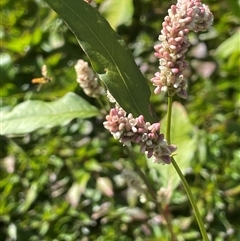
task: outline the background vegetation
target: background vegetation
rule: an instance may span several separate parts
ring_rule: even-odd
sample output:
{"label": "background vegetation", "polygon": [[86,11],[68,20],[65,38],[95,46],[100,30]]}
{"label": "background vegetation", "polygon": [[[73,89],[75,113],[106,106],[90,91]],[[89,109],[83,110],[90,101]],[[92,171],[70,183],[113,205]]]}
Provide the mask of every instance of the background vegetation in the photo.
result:
{"label": "background vegetation", "polygon": [[[128,186],[121,172],[125,169],[136,170],[138,166],[146,173],[153,188],[160,189],[153,166],[148,165],[145,158],[137,149],[131,150],[122,147],[103,127],[104,114],[96,117],[75,119],[63,126],[40,129],[25,135],[13,136],[1,136],[0,209],[0,240],[8,241],[69,240],[125,241],[138,240],[170,240],[170,236],[164,224],[161,213],[157,211],[153,202]],[[237,1],[205,0],[216,18],[211,32],[189,35],[193,45],[188,54],[190,65],[187,72],[189,83],[189,96],[187,100],[175,99],[185,107],[190,121],[197,133],[197,147],[185,173],[201,213],[208,232],[215,241],[231,241],[240,240],[240,190],[239,109],[240,105],[239,92],[240,88],[239,71],[240,48],[239,37],[240,10]],[[3,113],[20,103],[29,100],[53,101],[69,92],[74,92],[85,99],[91,104],[101,109],[98,100],[87,97],[77,85],[74,65],[78,59],[87,59],[71,32],[45,2],[40,0],[30,1],[3,0],[1,4],[1,109]],[[146,78],[150,79],[158,69],[158,62],[153,53],[153,47],[157,40],[163,19],[173,1],[144,0],[138,1],[122,1],[117,10],[106,4],[107,0],[95,4],[127,43]],[[179,240],[202,240],[184,189],[180,183],[174,191],[170,200],[163,206],[168,212],[172,219],[173,228]],[[49,76],[54,79],[40,89],[31,83],[31,78],[41,77],[41,66],[47,64]],[[158,114],[163,117],[166,110],[166,99],[162,96],[152,96],[152,103]],[[159,166],[163,171],[165,166]]]}

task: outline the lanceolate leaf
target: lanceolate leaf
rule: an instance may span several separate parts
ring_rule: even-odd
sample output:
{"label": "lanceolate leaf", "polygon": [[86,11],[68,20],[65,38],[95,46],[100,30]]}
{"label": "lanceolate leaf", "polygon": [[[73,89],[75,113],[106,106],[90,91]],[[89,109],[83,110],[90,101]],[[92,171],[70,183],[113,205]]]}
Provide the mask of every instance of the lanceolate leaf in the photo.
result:
{"label": "lanceolate leaf", "polygon": [[123,41],[110,26],[108,22],[102,17],[98,11],[82,0],[45,0],[59,15],[66,23],[75,35],[78,40],[80,45],[88,56],[92,64],[92,66],[118,103],[128,112],[132,112],[135,117],[143,114],[146,119],[147,120],[152,122],[154,119],[149,109],[150,109],[149,103],[150,91],[145,79],[136,64],[131,53]]}
{"label": "lanceolate leaf", "polygon": [[73,93],[68,93],[62,98],[52,102],[47,102],[36,100],[29,100],[22,103],[18,105],[9,112],[0,113],[1,122],[0,125],[0,135],[23,134],[31,132],[39,128],[44,127],[52,127],[66,124],[74,118],[86,118],[96,116],[100,114],[98,110],[83,99],[77,95]]}

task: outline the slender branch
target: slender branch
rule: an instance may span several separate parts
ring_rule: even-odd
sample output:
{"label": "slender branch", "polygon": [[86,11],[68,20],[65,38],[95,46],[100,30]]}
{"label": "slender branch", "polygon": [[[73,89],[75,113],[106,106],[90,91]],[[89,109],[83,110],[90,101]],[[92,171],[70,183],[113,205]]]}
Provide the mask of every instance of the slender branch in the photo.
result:
{"label": "slender branch", "polygon": [[189,186],[183,174],[177,164],[173,157],[172,159],[172,163],[175,169],[180,177],[187,194],[190,202],[194,211],[196,219],[198,223],[200,231],[204,240],[205,241],[209,241],[209,239],[206,232],[204,225],[202,220],[197,206],[191,191]]}
{"label": "slender branch", "polygon": [[[180,178],[183,184],[190,202],[194,211],[197,222],[204,241],[209,241],[204,225],[199,212],[198,208],[194,199],[192,193],[188,184],[186,180],[179,167],[175,161],[174,158],[170,158],[172,159],[172,163]],[[166,138],[169,145],[171,144],[171,138],[170,133],[171,127],[172,101],[173,97],[169,95],[168,98],[168,106],[167,121],[167,125]]]}
{"label": "slender branch", "polygon": [[172,96],[168,96],[168,103],[167,118],[167,125],[166,138],[169,145],[171,144],[171,138],[170,134],[171,128],[171,122],[172,108],[172,104],[173,98]]}

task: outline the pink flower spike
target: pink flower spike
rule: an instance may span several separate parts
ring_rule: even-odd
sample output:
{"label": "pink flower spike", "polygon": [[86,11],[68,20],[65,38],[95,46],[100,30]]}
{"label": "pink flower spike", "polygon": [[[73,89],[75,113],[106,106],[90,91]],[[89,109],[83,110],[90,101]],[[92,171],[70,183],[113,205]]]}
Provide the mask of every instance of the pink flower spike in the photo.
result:
{"label": "pink flower spike", "polygon": [[80,59],[76,64],[74,67],[76,72],[77,78],[76,80],[79,84],[81,88],[82,88],[86,95],[96,98],[100,96],[105,94],[105,92],[104,88],[100,85],[99,80],[97,76],[93,71],[88,65],[88,63]]}
{"label": "pink flower spike", "polygon": [[[159,36],[159,40],[162,42],[154,47],[155,51],[155,55],[159,60],[159,69],[161,70],[154,75],[160,78],[152,78],[151,81],[155,87],[154,93],[158,94],[161,92],[171,91],[168,93],[172,95],[176,94],[183,98],[187,98],[187,91],[186,93],[187,83],[185,78],[179,78],[183,73],[184,70],[188,65],[185,59],[185,54],[188,50],[190,43],[188,37],[189,31],[199,32],[208,30],[212,24],[213,20],[213,16],[207,5],[201,3],[201,0],[178,0],[176,5],[172,5],[168,12],[168,16],[165,17],[162,26],[161,34]],[[168,81],[162,81],[166,79]]]}
{"label": "pink flower spike", "polygon": [[142,115],[136,118],[134,118],[132,114],[126,115],[125,111],[119,107],[116,107],[110,110],[110,114],[106,116],[106,120],[103,124],[105,128],[109,130],[115,139],[119,139],[120,142],[125,146],[132,146],[132,144],[136,144],[140,146],[140,151],[146,154],[148,158],[153,156],[158,160],[162,160],[156,163],[168,163],[166,156],[170,156],[175,149],[173,145],[168,145],[164,138],[164,134],[160,132],[160,123],[155,123],[151,124],[145,121]]}

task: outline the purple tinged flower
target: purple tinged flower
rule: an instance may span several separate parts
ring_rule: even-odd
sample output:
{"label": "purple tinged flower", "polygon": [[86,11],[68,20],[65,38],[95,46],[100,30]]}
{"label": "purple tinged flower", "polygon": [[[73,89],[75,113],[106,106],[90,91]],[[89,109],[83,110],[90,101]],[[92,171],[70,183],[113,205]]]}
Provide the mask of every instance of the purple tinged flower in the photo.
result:
{"label": "purple tinged flower", "polygon": [[106,120],[103,124],[105,128],[109,130],[115,139],[119,139],[120,142],[125,146],[130,146],[134,143],[139,145],[141,153],[146,153],[147,157],[149,158],[153,157],[153,161],[157,163],[169,164],[171,161],[170,155],[177,149],[175,145],[168,145],[168,144],[164,137],[164,134],[160,133],[160,124],[158,123],[150,124],[149,122],[145,122],[144,118],[141,114],[139,117],[135,118],[131,114],[127,114],[124,110],[119,107],[114,107],[116,108],[111,109],[109,115],[106,116]]}
{"label": "purple tinged flower", "polygon": [[159,60],[159,65],[160,72],[157,72],[151,81],[156,87],[154,91],[155,94],[168,91],[171,96],[177,93],[177,95],[183,98],[187,98],[187,82],[183,75],[183,70],[189,65],[185,60],[185,55],[190,45],[188,36],[189,31],[199,32],[208,30],[212,24],[213,20],[213,16],[207,5],[201,3],[201,0],[178,0],[177,5],[172,5],[168,12],[168,16],[165,17],[162,26],[161,34],[159,36],[160,44],[155,45],[155,55]]}

